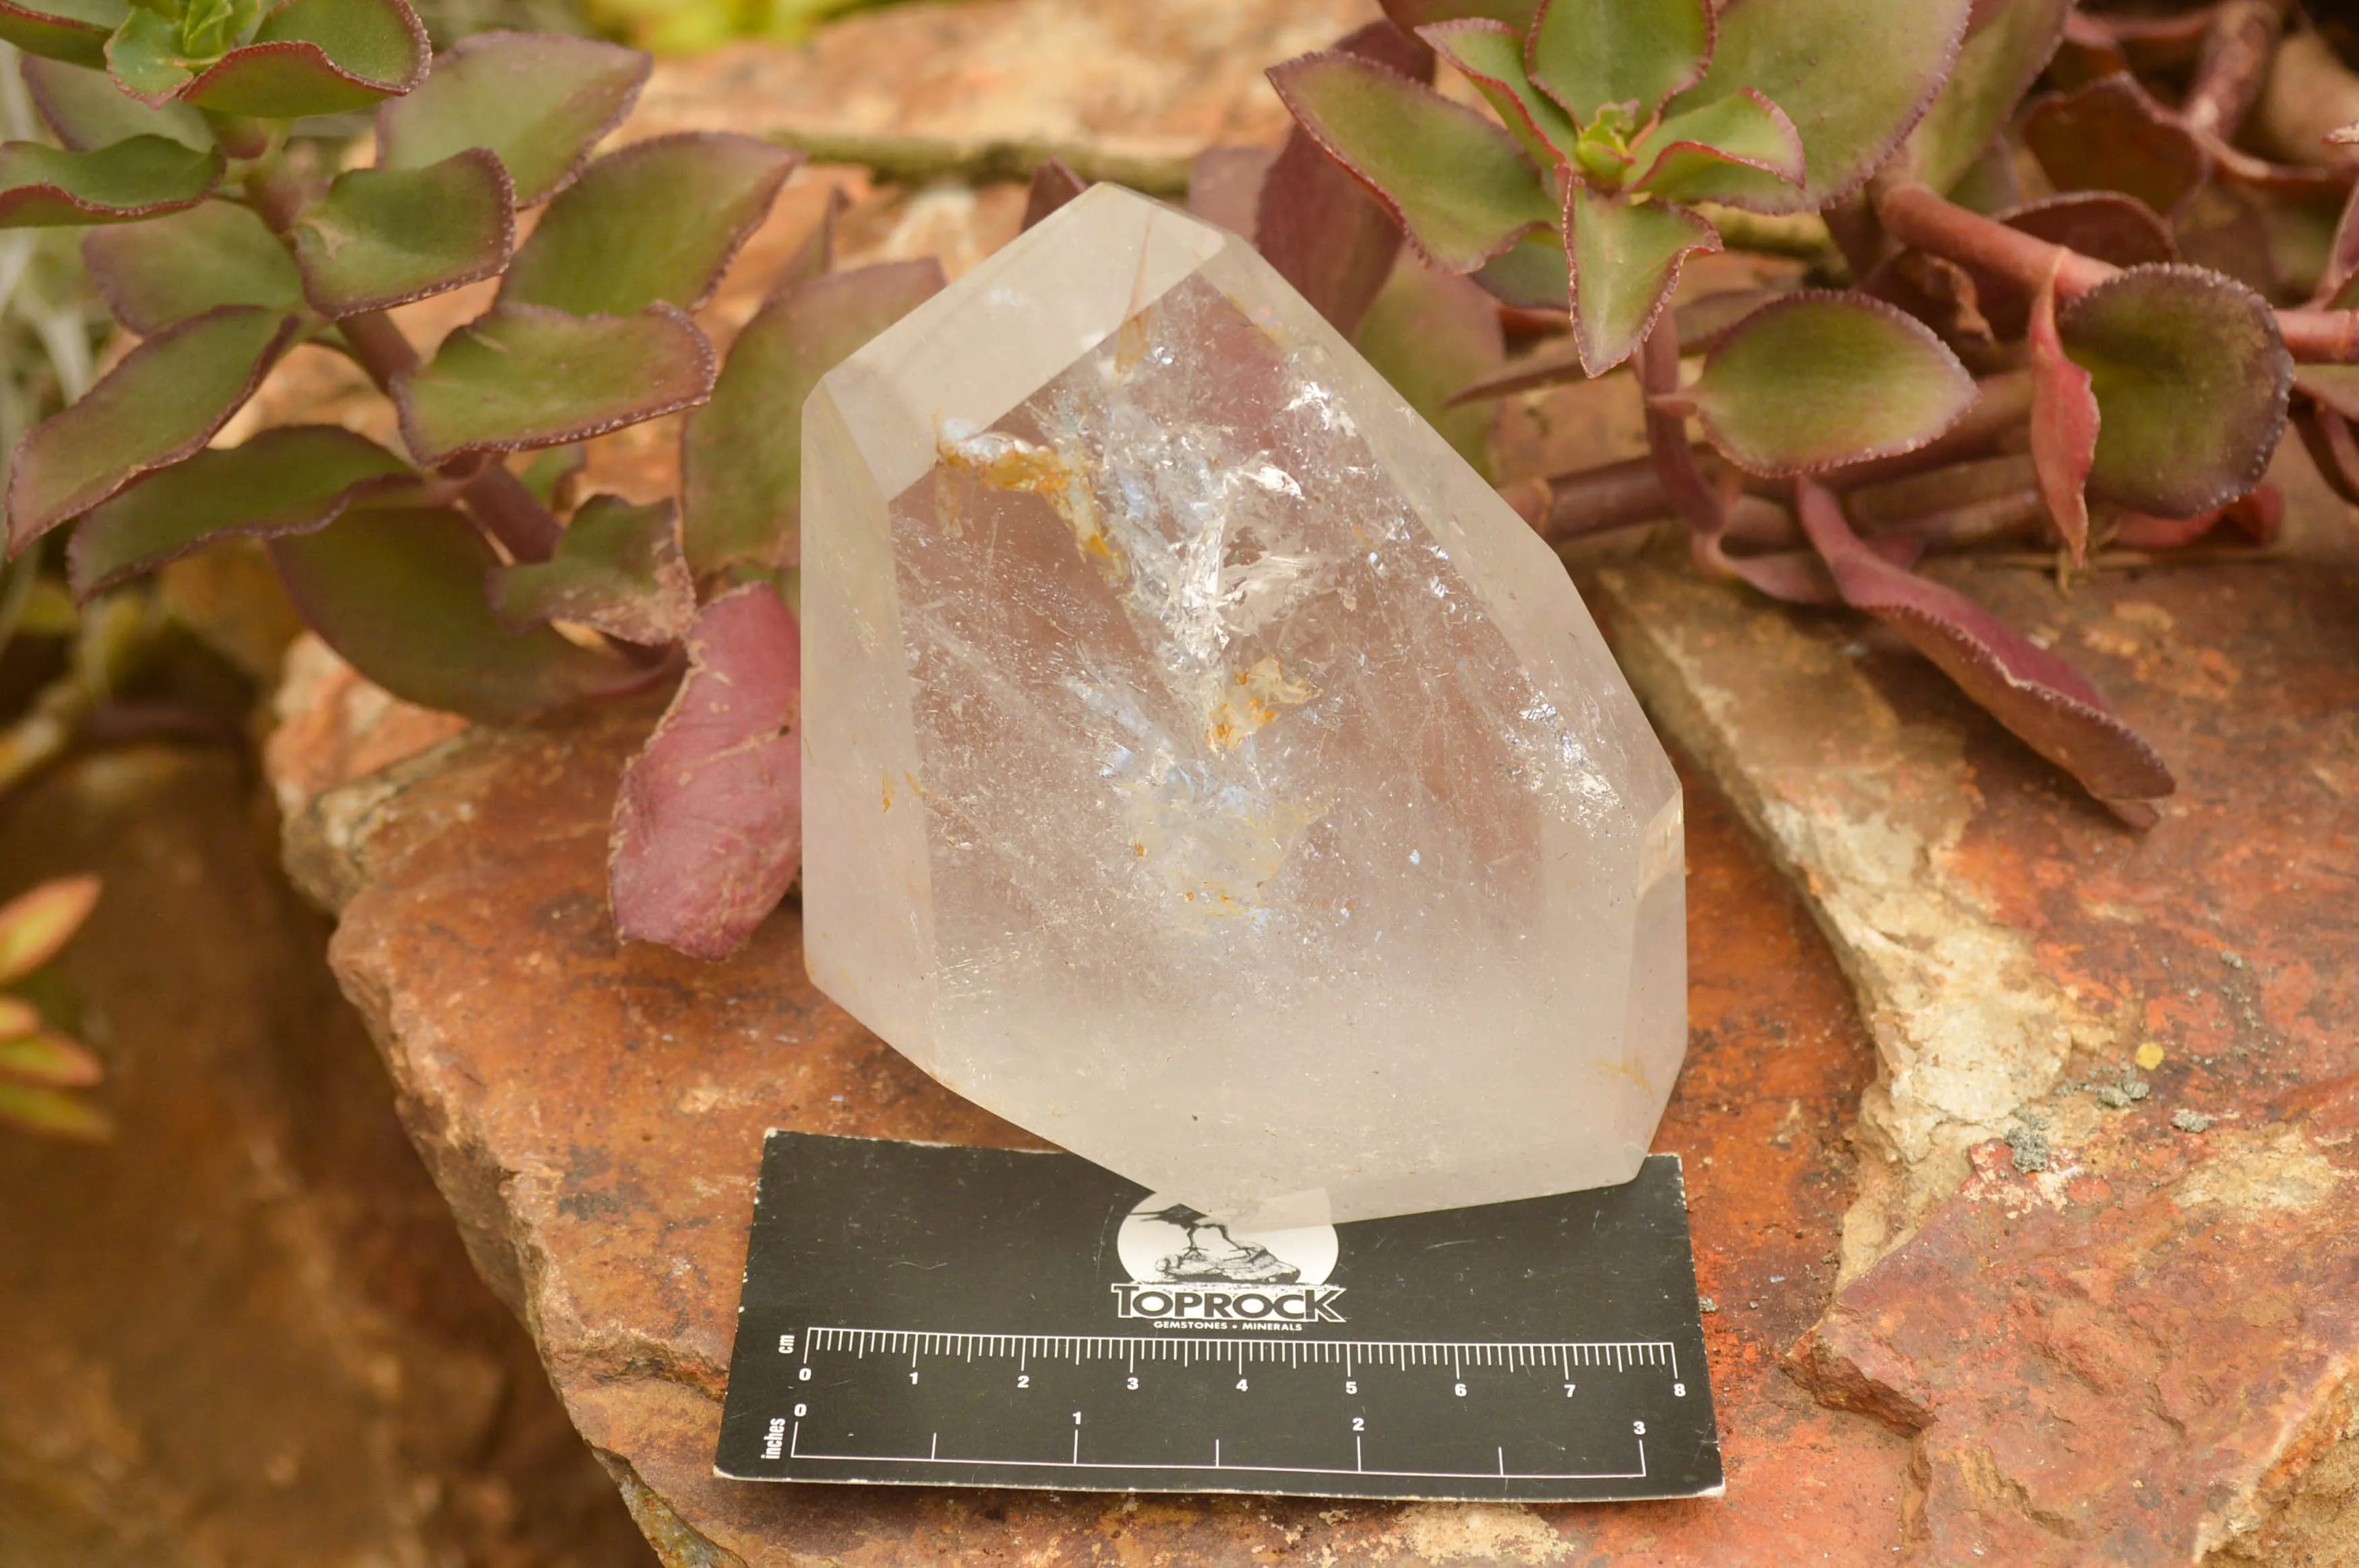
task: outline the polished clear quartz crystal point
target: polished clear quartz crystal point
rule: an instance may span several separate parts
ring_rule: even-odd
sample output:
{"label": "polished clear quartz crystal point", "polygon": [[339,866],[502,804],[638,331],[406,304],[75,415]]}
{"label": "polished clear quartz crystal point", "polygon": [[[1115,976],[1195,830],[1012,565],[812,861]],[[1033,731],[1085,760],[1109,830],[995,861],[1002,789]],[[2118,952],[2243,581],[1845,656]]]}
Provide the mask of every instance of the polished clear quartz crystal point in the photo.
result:
{"label": "polished clear quartz crystal point", "polygon": [[1154,1190],[1261,1226],[1372,1217],[1621,1183],[1636,1173],[1681,1058],[1686,1033],[1681,797],[1676,776],[1557,558],[1462,459],[1245,242],[1155,201],[1101,185],[1031,230],[827,375],[806,410],[803,514],[805,945],[811,979],[887,1042],[969,1099]]}

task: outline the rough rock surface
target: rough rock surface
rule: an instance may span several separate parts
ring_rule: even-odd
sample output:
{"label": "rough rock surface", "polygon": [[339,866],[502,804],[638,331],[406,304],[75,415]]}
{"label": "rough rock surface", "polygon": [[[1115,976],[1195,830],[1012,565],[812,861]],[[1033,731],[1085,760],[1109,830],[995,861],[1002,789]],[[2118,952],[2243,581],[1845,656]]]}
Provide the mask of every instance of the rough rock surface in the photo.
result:
{"label": "rough rock surface", "polygon": [[6,895],[44,876],[95,871],[105,889],[92,921],[58,963],[55,997],[111,1069],[97,1097],[120,1126],[114,1142],[81,1148],[0,1130],[0,1301],[5,1301],[6,1353],[0,1356],[0,1561],[17,1568],[136,1563],[159,1568],[632,1568],[648,1553],[558,1405],[527,1338],[474,1277],[442,1205],[387,1108],[384,1073],[321,961],[324,931],[274,871],[246,773],[227,756],[142,750],[80,762],[13,802],[0,842]]}
{"label": "rough rock surface", "polygon": [[[1906,1442],[1869,1420],[1818,1407],[1777,1368],[1778,1354],[1824,1307],[1847,1183],[1842,1139],[1869,1065],[1865,1043],[1840,979],[1807,917],[1705,790],[1690,796],[1693,1040],[1658,1145],[1687,1155],[1702,1287],[1722,1307],[1706,1321],[1731,1480],[1727,1500],[1623,1508],[1511,1509],[759,1486],[715,1480],[710,1473],[762,1130],[766,1126],[1020,1146],[1026,1136],[950,1095],[812,991],[802,973],[793,908],[770,920],[741,957],[719,967],[614,941],[603,894],[606,815],[618,771],[651,715],[616,710],[569,726],[462,735],[392,769],[332,786],[306,732],[284,729],[273,752],[306,882],[343,907],[332,960],[386,1052],[401,1105],[488,1277],[530,1324],[561,1393],[671,1563],[912,1563],[1005,1551],[1044,1564],[1129,1561],[1200,1564],[1343,1560],[1785,1563],[1806,1545],[1897,1544]],[[354,679],[315,654],[288,706],[347,710]]]}
{"label": "rough rock surface", "polygon": [[[2189,1194],[2279,1179],[2300,1190],[2349,1136],[2287,1108],[2359,1073],[2350,892],[2359,877],[2359,534],[2290,459],[2278,466],[2292,498],[2288,537],[2275,559],[2105,573],[2066,597],[2036,570],[1956,568],[1957,585],[2074,659],[2172,763],[2181,784],[2150,833],[2125,830],[1963,699],[1935,671],[1854,619],[1786,613],[1697,575],[1662,549],[1590,565],[1595,597],[1634,683],[1800,885],[1859,993],[1879,1058],[1863,1109],[1863,1194],[1845,1221],[1844,1292],[1796,1366],[1821,1391],[1920,1427],[1910,1559],[1948,1563],[1971,1542],[2010,1563],[2186,1562],[2206,1551],[2238,1552],[2339,1509],[2277,1506],[2347,1421],[2359,1336],[2338,1307],[2353,1199],[2316,1186],[2318,1217],[2238,1229]],[[1991,1338],[1981,1361],[1889,1381],[1878,1368],[1919,1356],[1927,1337]],[[2359,1510],[2302,1544],[2261,1562],[2359,1562]],[[2027,1390],[2058,1379],[2095,1390],[2085,1409],[2055,1409],[2047,1435],[2025,1435]],[[2128,1336],[2087,1364],[2062,1321],[2092,1314],[2092,1336]],[[2276,1314],[2256,1343],[2243,1317]]]}

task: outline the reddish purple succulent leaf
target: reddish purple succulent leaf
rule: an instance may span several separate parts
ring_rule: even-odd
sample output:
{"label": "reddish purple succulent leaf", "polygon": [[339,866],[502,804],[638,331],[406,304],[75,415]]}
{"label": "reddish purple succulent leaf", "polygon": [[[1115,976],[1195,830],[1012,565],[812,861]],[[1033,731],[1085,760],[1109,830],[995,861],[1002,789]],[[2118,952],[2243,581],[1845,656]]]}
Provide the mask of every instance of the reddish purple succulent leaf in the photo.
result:
{"label": "reddish purple succulent leaf", "polygon": [[736,951],[784,895],[799,870],[801,845],[799,756],[795,729],[799,716],[799,638],[795,618],[772,587],[756,582],[734,589],[706,607],[688,638],[689,673],[646,747],[625,770],[616,802],[610,851],[610,887],[617,933],[622,939],[657,942],[716,961]]}
{"label": "reddish purple succulent leaf", "polygon": [[[2080,191],[2057,195],[2001,211],[1995,218],[2018,231],[2123,268],[2177,261],[2179,249],[2169,224],[2143,202],[2113,191]],[[1975,283],[1977,307],[1996,338],[2006,341],[2023,335],[2027,326],[2032,293],[2003,274],[1969,265],[1965,268]]]}
{"label": "reddish purple succulent leaf", "polygon": [[[1373,195],[1300,124],[1294,126],[1256,187],[1251,222],[1244,229],[1265,256],[1341,333],[1350,337],[1389,276],[1401,246],[1402,230],[1395,212]],[[1433,79],[1436,59],[1428,45],[1384,21],[1357,30],[1338,41],[1331,52],[1397,73],[1398,80],[1422,87]]]}
{"label": "reddish purple succulent leaf", "polygon": [[296,335],[299,319],[275,309],[230,305],[191,319],[142,341],[81,400],[27,431],[16,450],[7,489],[9,551],[16,554],[49,529],[116,494],[143,474],[176,463],[200,450],[248,398]]}
{"label": "reddish purple succulent leaf", "polygon": [[2297,410],[2293,422],[2315,467],[2332,490],[2345,502],[2359,506],[2359,435],[2354,435],[2349,421],[2331,409],[2310,403]]}
{"label": "reddish purple succulent leaf", "polygon": [[378,109],[378,167],[406,169],[431,165],[474,146],[490,148],[508,168],[519,207],[544,201],[574,180],[598,141],[623,120],[644,85],[653,62],[643,53],[600,40],[543,33],[490,32],[467,37],[436,58],[425,83]]}
{"label": "reddish purple succulent leaf", "polygon": [[495,618],[484,598],[485,580],[501,561],[472,523],[451,508],[406,507],[348,512],[321,531],[273,538],[268,546],[290,597],[306,622],[368,678],[405,700],[495,723],[518,721],[590,697],[614,695],[645,687],[660,671],[575,643],[545,627],[513,633]]}
{"label": "reddish purple succulent leaf", "polygon": [[2064,661],[2028,641],[1958,591],[1897,567],[1867,547],[1851,530],[1833,494],[1806,477],[1795,480],[1796,506],[1803,528],[1828,567],[1845,602],[1886,621],[1951,677],[1972,698],[2038,752],[2080,780],[2092,794],[2105,801],[2144,802],[2172,794],[2176,783],[2159,755],[2116,716],[2093,685]]}
{"label": "reddish purple succulent leaf", "polygon": [[658,302],[693,311],[708,301],[738,250],[769,211],[786,178],[803,161],[802,154],[754,137],[726,133],[686,132],[638,141],[593,163],[549,206],[506,270],[498,299],[503,306],[538,305],[581,316],[630,316]]}
{"label": "reddish purple succulent leaf", "polygon": [[2198,140],[2150,98],[2132,75],[2106,76],[2070,93],[2049,95],[2037,102],[2024,121],[2023,137],[2059,190],[2114,190],[2136,199],[2166,217],[2173,215],[2210,172],[2211,159]]}
{"label": "reddish purple succulent leaf", "polygon": [[695,619],[695,592],[679,544],[675,504],[669,500],[637,506],[612,495],[597,495],[585,502],[570,521],[549,560],[497,567],[490,575],[487,592],[494,612],[513,631],[560,621],[586,626],[606,635],[646,647],[675,641]]}
{"label": "reddish purple succulent leaf", "polygon": [[2359,279],[2359,185],[2354,185],[2340,213],[2325,265],[2319,278],[2312,297],[2313,304],[2332,308],[2350,308],[2359,304],[2359,289],[2353,287]]}
{"label": "reddish purple succulent leaf", "polygon": [[1035,168],[1030,183],[1021,227],[1027,231],[1087,189],[1087,183],[1061,159],[1052,157]]}
{"label": "reddish purple succulent leaf", "polygon": [[380,496],[417,483],[419,475],[394,454],[356,434],[335,426],[288,426],[265,430],[239,447],[206,449],[147,477],[85,515],[74,530],[68,549],[70,579],[76,597],[82,600],[223,538],[240,535],[264,538],[323,527],[362,496]]}
{"label": "reddish purple succulent leaf", "polygon": [[1253,243],[1256,239],[1261,192],[1279,151],[1275,147],[1214,146],[1199,153],[1191,164],[1186,206],[1190,212]]}
{"label": "reddish purple succulent leaf", "polygon": [[2066,355],[2057,327],[2053,280],[2038,293],[2030,311],[2027,338],[2033,390],[2030,443],[2041,494],[2075,565],[2086,563],[2090,517],[2084,491],[2100,436],[2101,416],[2089,373]]}

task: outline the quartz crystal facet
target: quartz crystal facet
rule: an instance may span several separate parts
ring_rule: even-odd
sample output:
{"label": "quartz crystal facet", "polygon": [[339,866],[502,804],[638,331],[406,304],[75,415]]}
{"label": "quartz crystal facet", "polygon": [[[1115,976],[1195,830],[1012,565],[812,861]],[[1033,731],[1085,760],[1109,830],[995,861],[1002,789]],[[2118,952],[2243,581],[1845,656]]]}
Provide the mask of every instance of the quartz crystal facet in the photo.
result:
{"label": "quartz crystal facet", "polygon": [[806,410],[803,523],[805,920],[810,977],[862,1022],[956,1091],[1049,1140],[1210,1213],[1268,1227],[1365,1218],[1619,1183],[1635,1175],[1684,1052],[1685,971],[1680,787],[1559,560],[1447,444],[1244,242],[1156,201],[1100,186],[1030,231],[827,375]]}

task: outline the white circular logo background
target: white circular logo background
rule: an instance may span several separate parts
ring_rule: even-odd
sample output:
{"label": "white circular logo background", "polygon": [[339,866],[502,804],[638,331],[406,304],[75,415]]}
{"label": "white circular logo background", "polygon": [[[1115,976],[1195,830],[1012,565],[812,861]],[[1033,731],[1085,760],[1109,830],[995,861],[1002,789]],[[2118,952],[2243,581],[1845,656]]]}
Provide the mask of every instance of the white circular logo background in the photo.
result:
{"label": "white circular logo background", "polygon": [[[1340,1244],[1333,1225],[1279,1230],[1247,1230],[1212,1221],[1169,1195],[1156,1194],[1141,1201],[1125,1218],[1116,1238],[1119,1260],[1134,1282],[1144,1284],[1208,1282],[1324,1284],[1335,1266]],[[1166,1265],[1195,1249],[1201,1271],[1186,1269],[1167,1271]],[[1292,1280],[1282,1280],[1255,1255],[1263,1254],[1295,1272]],[[1221,1271],[1224,1260],[1235,1260],[1234,1275]],[[1191,1230],[1184,1220],[1193,1215],[1198,1221]]]}

